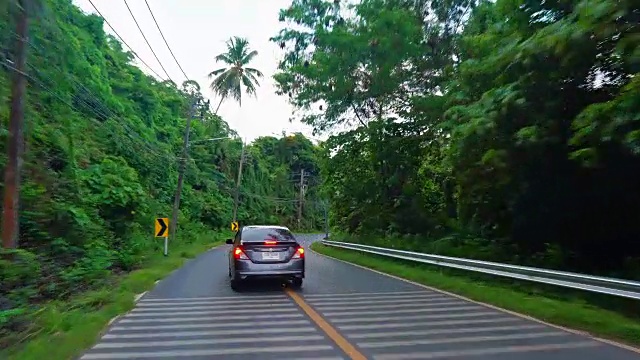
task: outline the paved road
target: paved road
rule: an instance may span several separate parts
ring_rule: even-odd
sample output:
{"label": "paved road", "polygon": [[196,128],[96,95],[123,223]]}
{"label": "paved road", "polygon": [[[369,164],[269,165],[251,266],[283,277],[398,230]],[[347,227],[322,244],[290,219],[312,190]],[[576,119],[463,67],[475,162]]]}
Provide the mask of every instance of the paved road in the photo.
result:
{"label": "paved road", "polygon": [[[383,275],[307,252],[307,277],[302,289],[295,292],[283,289],[277,284],[257,285],[240,293],[233,292],[227,282],[226,245],[201,255],[159,283],[154,290],[143,297],[132,312],[114,323],[97,345],[80,359],[280,359],[352,359],[401,360],[405,359],[550,360],[640,360],[640,354],[560,330],[436,292]],[[299,236],[300,240],[307,246],[319,236]]]}

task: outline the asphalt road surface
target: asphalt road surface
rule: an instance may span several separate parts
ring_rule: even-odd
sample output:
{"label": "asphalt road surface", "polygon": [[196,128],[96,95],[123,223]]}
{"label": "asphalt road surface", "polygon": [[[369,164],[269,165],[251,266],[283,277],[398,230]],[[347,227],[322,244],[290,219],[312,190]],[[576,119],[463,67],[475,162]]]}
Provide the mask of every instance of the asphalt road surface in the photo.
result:
{"label": "asphalt road surface", "polygon": [[[405,359],[538,360],[640,360],[640,353],[601,342],[470,302],[306,251],[307,273],[302,289],[295,291],[283,288],[278,284],[256,284],[237,294],[230,289],[227,273],[227,251],[231,245],[223,245],[196,258],[157,284],[156,288],[142,297],[133,311],[114,322],[99,342],[82,356],[81,360],[100,359],[280,359],[354,359],[401,360]],[[322,236],[298,235],[299,240],[307,247]]]}

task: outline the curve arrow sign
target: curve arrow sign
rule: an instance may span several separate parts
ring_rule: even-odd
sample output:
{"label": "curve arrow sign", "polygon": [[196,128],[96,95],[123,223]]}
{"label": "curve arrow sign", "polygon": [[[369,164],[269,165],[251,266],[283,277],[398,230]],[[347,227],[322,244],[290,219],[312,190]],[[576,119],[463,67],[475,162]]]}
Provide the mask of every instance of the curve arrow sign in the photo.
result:
{"label": "curve arrow sign", "polygon": [[156,218],[155,221],[155,236],[158,237],[166,237],[168,236],[169,224],[169,219],[167,218]]}

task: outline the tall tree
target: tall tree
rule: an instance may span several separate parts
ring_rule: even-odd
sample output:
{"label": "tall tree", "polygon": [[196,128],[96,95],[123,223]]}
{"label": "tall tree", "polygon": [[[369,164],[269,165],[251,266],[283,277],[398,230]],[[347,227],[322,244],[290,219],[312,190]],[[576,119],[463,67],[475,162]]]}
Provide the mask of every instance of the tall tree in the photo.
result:
{"label": "tall tree", "polygon": [[5,168],[4,185],[4,197],[2,219],[2,243],[5,248],[17,248],[19,236],[19,208],[20,178],[23,162],[24,139],[23,135],[24,117],[24,97],[26,92],[27,78],[24,73],[26,66],[26,39],[28,35],[28,12],[32,6],[31,1],[20,0],[16,2],[18,8],[16,12],[16,24],[15,67],[15,71],[11,89],[11,96],[8,144],[7,145],[7,156],[8,160]]}
{"label": "tall tree", "polygon": [[241,105],[243,87],[245,92],[250,95],[256,96],[256,88],[260,85],[257,78],[262,78],[263,74],[258,70],[247,66],[259,53],[255,50],[251,50],[247,39],[238,37],[232,37],[226,43],[227,51],[215,57],[216,62],[223,62],[228,66],[213,71],[208,75],[209,79],[213,79],[210,87],[221,99],[215,111],[216,115],[221,104],[226,98],[231,97]]}
{"label": "tall tree", "polygon": [[362,0],[354,4],[331,0],[293,0],[280,13],[281,31],[271,39],[285,52],[274,77],[279,95],[286,95],[301,120],[319,132],[333,132],[325,144],[321,167],[324,192],[331,202],[332,224],[369,242],[379,237],[403,238],[401,246],[407,246],[406,236],[415,236],[417,246],[429,252],[565,268],[580,271],[637,275],[640,264],[639,224],[640,180],[639,63],[639,14],[632,1],[578,0],[543,2],[515,0]]}

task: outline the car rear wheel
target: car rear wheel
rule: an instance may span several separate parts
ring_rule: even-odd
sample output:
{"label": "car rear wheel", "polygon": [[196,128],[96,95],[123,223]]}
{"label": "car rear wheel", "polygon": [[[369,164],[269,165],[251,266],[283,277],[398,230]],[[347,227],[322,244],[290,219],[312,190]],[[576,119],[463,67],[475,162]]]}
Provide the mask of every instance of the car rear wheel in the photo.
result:
{"label": "car rear wheel", "polygon": [[291,282],[291,287],[295,289],[298,289],[302,287],[303,280],[300,278],[293,278]]}
{"label": "car rear wheel", "polygon": [[231,289],[235,291],[239,291],[241,287],[241,284],[239,280],[231,279],[230,281],[230,285]]}

